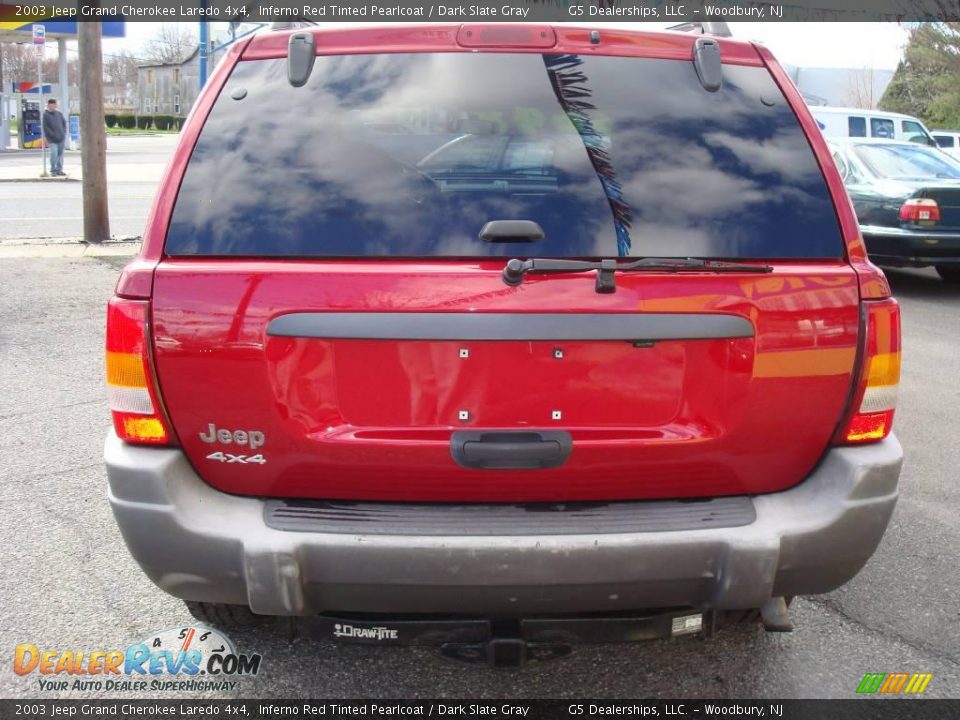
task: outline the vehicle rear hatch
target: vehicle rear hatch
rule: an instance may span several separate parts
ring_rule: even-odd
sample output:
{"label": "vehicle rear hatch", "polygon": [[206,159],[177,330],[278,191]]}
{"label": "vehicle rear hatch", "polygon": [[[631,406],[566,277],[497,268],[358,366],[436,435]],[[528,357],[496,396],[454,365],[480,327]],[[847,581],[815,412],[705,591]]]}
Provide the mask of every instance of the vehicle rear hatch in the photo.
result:
{"label": "vehicle rear hatch", "polygon": [[[764,66],[725,65],[722,89],[705,91],[690,61],[670,59],[481,52],[320,55],[305,87],[289,86],[283,58],[239,62],[204,126],[179,192],[153,290],[153,332],[158,382],[174,427],[192,464],[207,482],[227,492],[259,496],[406,501],[553,501],[700,497],[777,491],[801,481],[819,461],[843,412],[856,356],[859,315],[857,280],[847,261],[829,192],[796,118]],[[507,259],[686,257],[717,258],[753,266],[736,272],[619,271],[612,274],[616,292],[598,292],[596,270],[527,275],[515,286],[503,281]],[[508,234],[480,240],[481,228],[493,220],[537,222],[544,238]]]}

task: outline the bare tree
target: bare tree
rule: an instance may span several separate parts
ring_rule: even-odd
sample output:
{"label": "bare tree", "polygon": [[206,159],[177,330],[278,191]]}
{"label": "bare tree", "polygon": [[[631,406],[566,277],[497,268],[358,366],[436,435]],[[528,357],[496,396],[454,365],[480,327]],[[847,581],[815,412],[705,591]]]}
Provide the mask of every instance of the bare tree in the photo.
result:
{"label": "bare tree", "polygon": [[186,28],[184,23],[161,23],[157,32],[147,43],[144,50],[147,58],[153,63],[181,63],[197,48],[197,38],[191,31]]}
{"label": "bare tree", "polygon": [[8,44],[5,49],[5,76],[8,81],[19,82],[35,82],[37,75],[35,53],[30,46],[22,44]]}
{"label": "bare tree", "polygon": [[137,66],[140,61],[127,51],[122,50],[114,54],[104,57],[104,73],[107,84],[106,88],[107,104],[114,106],[122,106],[133,105],[135,98],[135,92],[137,85]]}
{"label": "bare tree", "polygon": [[[37,82],[37,57],[33,46],[28,44],[9,44],[4,46],[4,74],[5,82]],[[45,84],[57,82],[59,78],[59,67],[56,52],[51,52],[48,46],[42,65]],[[69,59],[67,64],[68,74],[68,82],[75,85],[78,81],[79,71],[78,59],[74,57]]]}
{"label": "bare tree", "polygon": [[875,74],[873,68],[864,67],[851,71],[848,77],[848,106],[865,109],[874,109],[879,98],[875,97]]}
{"label": "bare tree", "polygon": [[104,71],[105,79],[114,84],[136,83],[138,59],[126,50],[122,50],[111,55],[104,55]]}

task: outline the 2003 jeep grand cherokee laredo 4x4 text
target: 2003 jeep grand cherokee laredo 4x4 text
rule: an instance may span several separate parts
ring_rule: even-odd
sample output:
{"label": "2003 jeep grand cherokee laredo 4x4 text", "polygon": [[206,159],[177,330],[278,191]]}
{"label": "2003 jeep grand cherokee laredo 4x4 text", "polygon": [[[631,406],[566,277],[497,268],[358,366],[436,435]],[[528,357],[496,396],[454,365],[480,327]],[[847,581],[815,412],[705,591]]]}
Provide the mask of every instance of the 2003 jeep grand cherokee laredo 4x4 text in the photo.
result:
{"label": "2003 jeep grand cherokee laredo 4x4 text", "polygon": [[702,35],[536,25],[450,25],[274,30],[237,43],[217,69],[187,122],[151,213],[140,256],[124,270],[107,313],[107,376],[114,427],[105,444],[110,502],[126,543],[151,580],[214,625],[285,615],[324,636],[383,643],[438,642],[452,655],[504,664],[565,652],[573,639],[616,640],[708,631],[737,615],[760,613],[767,629],[788,629],[787,600],[794,595],[827,592],[852,578],[876,549],[895,505],[902,452],[890,431],[900,374],[899,309],[881,272],[868,262],[853,211],[825,142],[788,77],[763,46]]}

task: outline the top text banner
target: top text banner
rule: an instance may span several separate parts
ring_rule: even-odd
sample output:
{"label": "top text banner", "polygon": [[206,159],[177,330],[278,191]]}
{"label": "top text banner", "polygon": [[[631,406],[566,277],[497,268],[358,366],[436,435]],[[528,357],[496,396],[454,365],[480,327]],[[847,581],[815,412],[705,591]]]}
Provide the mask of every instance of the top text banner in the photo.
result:
{"label": "top text banner", "polygon": [[34,3],[0,0],[0,22],[32,22],[46,20],[91,21],[122,18],[126,21],[309,21],[319,23],[348,22],[651,22],[700,23],[731,21],[885,21],[960,20],[960,4],[955,0],[794,0],[784,4],[751,0],[339,0],[333,2],[290,0],[101,0],[97,3],[60,0]]}

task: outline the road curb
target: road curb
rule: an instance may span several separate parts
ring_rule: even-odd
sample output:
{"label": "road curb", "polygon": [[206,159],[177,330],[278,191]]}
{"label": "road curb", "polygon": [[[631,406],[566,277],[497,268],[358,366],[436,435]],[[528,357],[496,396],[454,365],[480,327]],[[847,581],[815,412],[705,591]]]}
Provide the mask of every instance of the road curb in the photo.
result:
{"label": "road curb", "polygon": [[81,178],[69,177],[62,178],[54,177],[45,178],[40,176],[33,178],[24,178],[20,177],[16,178],[6,178],[0,177],[0,183],[17,183],[40,182],[62,182],[66,183],[71,182],[81,182]]}

